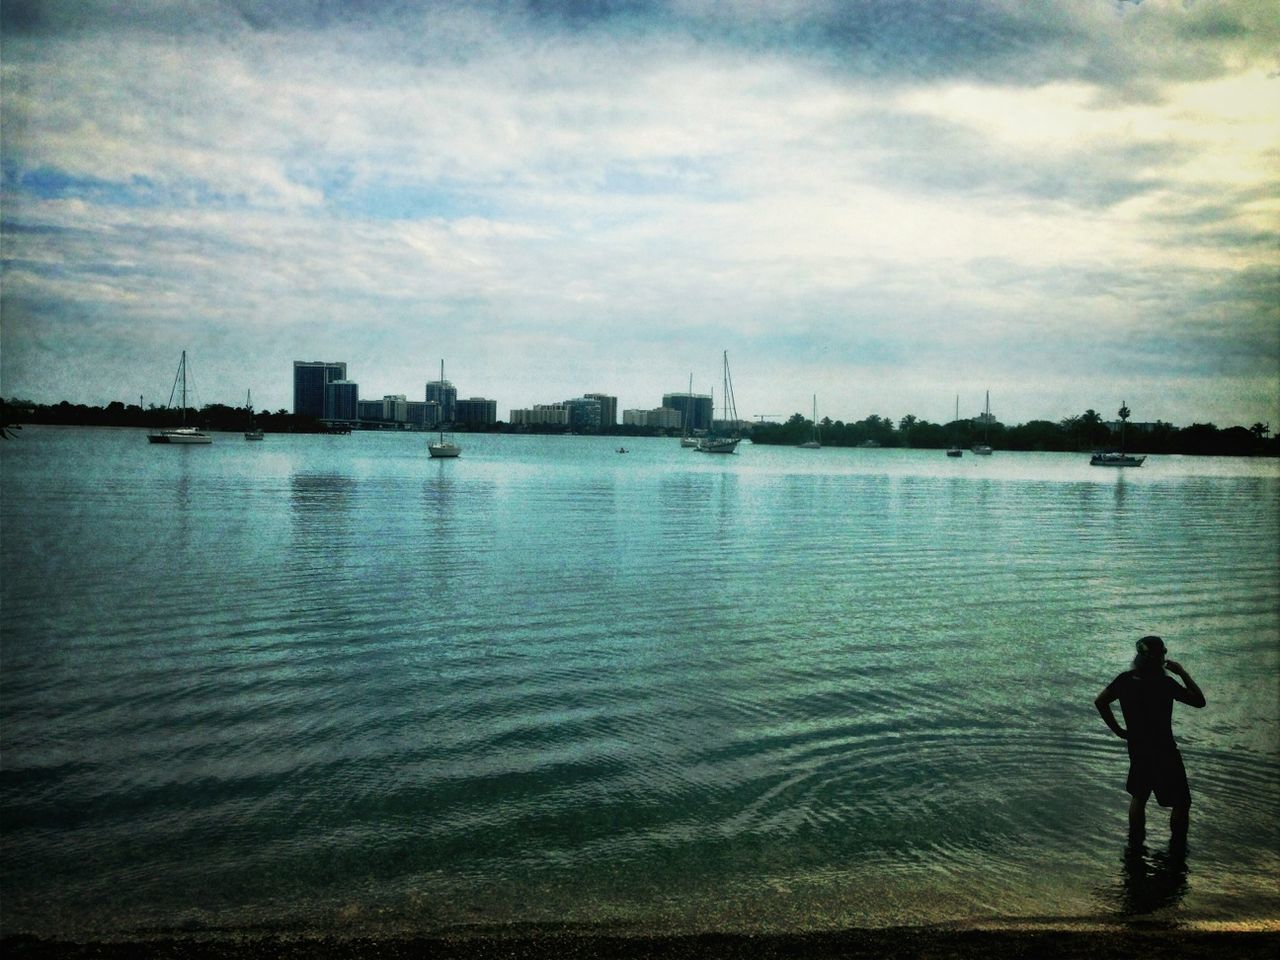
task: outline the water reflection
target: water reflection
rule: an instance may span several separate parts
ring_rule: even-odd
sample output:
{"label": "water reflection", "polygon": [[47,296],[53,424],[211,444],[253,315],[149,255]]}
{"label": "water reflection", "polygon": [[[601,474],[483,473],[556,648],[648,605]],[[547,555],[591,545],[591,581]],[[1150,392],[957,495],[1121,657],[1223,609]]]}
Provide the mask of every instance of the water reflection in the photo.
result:
{"label": "water reflection", "polygon": [[1178,906],[1188,891],[1188,869],[1185,847],[1173,843],[1168,850],[1150,851],[1146,845],[1139,842],[1129,842],[1124,849],[1119,887],[1115,892],[1119,912],[1124,916],[1143,915]]}

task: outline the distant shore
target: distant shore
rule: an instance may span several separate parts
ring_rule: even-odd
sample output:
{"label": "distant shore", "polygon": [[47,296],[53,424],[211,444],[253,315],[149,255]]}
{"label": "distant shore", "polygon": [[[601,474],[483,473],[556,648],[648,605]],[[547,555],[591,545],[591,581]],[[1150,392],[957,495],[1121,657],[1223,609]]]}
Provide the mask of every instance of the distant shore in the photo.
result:
{"label": "distant shore", "polygon": [[453,960],[553,960],[585,960],[599,958],[690,960],[697,958],[748,960],[848,958],[902,960],[909,958],[1008,960],[1031,957],[1064,960],[1143,957],[1158,960],[1195,956],[1226,960],[1280,955],[1280,923],[1185,927],[1148,921],[1129,923],[1050,923],[858,929],[829,932],[770,934],[715,933],[669,936],[610,935],[576,931],[544,931],[443,937],[240,937],[226,936],[78,942],[19,937],[0,939],[0,947],[11,960],[115,960],[189,958],[196,960],[305,960],[406,960],[426,957]]}

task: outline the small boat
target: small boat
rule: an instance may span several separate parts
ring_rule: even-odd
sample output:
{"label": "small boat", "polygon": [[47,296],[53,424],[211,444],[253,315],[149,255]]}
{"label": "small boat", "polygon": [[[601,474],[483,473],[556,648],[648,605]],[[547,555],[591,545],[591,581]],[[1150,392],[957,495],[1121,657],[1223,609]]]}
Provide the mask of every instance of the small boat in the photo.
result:
{"label": "small boat", "polygon": [[212,437],[195,427],[187,427],[185,423],[187,399],[186,353],[183,349],[168,407],[172,408],[174,396],[180,380],[181,386],[180,402],[182,423],[179,428],[163,429],[149,432],[147,438],[149,443],[158,444],[181,444],[185,445],[212,444]]}
{"label": "small boat", "polygon": [[620,454],[624,454],[628,452],[628,450],[624,447],[619,447],[616,452]]}
{"label": "small boat", "polygon": [[[450,439],[446,440],[443,430],[443,408],[441,412],[442,418],[440,425],[440,429],[437,441],[428,445],[428,450],[430,458],[457,458],[461,452],[461,447]],[[440,380],[444,383],[444,362],[442,358]]]}
{"label": "small boat", "polygon": [[692,372],[689,379],[688,398],[686,402],[682,435],[680,441],[681,448],[696,448],[699,440],[691,435],[691,424],[693,409],[692,382]]}
{"label": "small boat", "polygon": [[1129,455],[1119,451],[1096,451],[1091,455],[1090,464],[1097,466],[1115,466],[1119,467],[1134,466],[1141,466],[1146,459],[1146,455],[1138,456]]}
{"label": "small boat", "polygon": [[821,445],[818,439],[818,432],[816,416],[816,394],[813,395],[813,410],[812,433],[811,439],[798,445],[799,449],[820,449]]}
{"label": "small boat", "polygon": [[1090,464],[1096,466],[1121,467],[1140,467],[1146,459],[1146,455],[1138,456],[1124,454],[1124,431],[1126,422],[1131,412],[1123,400],[1118,413],[1121,424],[1120,450],[1116,451],[1095,451],[1091,457]]}
{"label": "small boat", "polygon": [[[963,451],[953,437],[953,442],[946,452],[946,457],[959,458],[963,456]],[[958,394],[956,400],[955,422],[959,422],[958,407]]]}
{"label": "small boat", "polygon": [[699,452],[719,454],[734,454],[741,438],[737,432],[737,414],[733,396],[732,385],[726,350],[723,355],[723,381],[724,385],[723,402],[724,422],[730,432],[718,435],[714,433],[714,419],[712,426],[712,432],[699,440],[695,449]]}
{"label": "small boat", "polygon": [[264,440],[264,431],[255,426],[253,420],[253,409],[251,401],[251,391],[247,391],[246,400],[246,405],[249,412],[249,429],[244,432],[244,439],[247,441],[260,441]]}
{"label": "small boat", "polygon": [[983,423],[984,425],[984,433],[983,442],[974,444],[970,450],[976,455],[990,456],[993,453],[992,447],[987,443],[987,438],[990,419],[989,392],[987,390]]}

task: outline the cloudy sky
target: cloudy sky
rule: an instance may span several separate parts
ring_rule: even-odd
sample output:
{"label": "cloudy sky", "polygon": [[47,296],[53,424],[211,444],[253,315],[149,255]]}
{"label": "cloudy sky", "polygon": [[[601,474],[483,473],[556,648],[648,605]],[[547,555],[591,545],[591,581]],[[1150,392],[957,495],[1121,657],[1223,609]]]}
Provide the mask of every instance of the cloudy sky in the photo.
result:
{"label": "cloudy sky", "polygon": [[1280,0],[778,0],[523,0],[420,3],[409,0],[5,0],[3,11],[1,384],[3,395],[47,402],[167,401],[180,350],[189,350],[200,401],[290,408],[293,359],[345,360],[364,398],[399,392],[419,399],[443,356],[461,395],[496,398],[500,411],[603,389],[624,407],[655,407],[664,391],[718,387],[721,350],[729,350],[740,415],[807,413],[816,392],[820,416],[950,419],[958,393],[963,415],[978,412],[989,388],[993,412],[1009,424],[1129,405],[1136,420],[1280,424]]}

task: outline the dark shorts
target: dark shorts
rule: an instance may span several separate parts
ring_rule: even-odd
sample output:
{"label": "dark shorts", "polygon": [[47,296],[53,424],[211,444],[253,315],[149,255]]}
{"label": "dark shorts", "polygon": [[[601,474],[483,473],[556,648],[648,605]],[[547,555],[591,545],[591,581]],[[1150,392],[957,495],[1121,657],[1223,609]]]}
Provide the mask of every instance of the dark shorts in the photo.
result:
{"label": "dark shorts", "polygon": [[1126,784],[1127,791],[1135,797],[1153,792],[1159,805],[1165,807],[1189,806],[1191,801],[1189,788],[1183,760],[1176,746],[1152,748],[1139,748],[1132,744],[1129,749],[1130,767]]}

